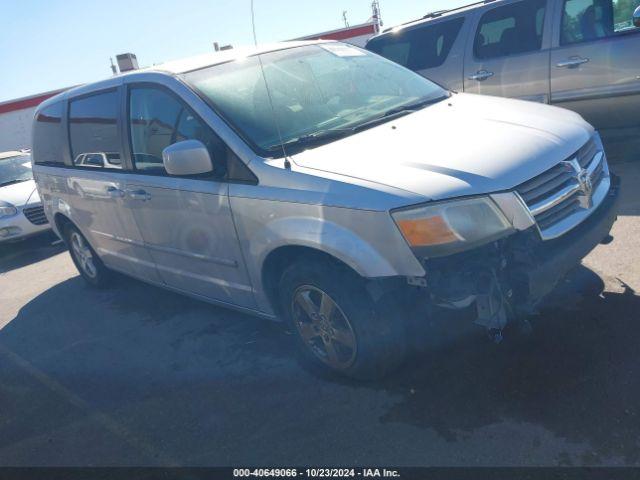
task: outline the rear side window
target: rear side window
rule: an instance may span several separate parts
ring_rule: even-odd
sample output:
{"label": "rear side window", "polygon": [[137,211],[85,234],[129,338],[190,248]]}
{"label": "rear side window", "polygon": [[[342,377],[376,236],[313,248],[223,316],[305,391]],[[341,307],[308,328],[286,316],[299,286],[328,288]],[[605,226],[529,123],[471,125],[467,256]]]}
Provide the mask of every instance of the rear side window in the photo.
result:
{"label": "rear side window", "polygon": [[63,102],[60,102],[49,106],[41,110],[38,114],[35,120],[33,136],[33,150],[32,154],[34,163],[46,165],[58,165],[63,164],[63,152],[64,136],[62,128]]}
{"label": "rear side window", "polygon": [[561,45],[591,41],[615,35],[621,33],[637,30],[634,26],[632,20],[634,10],[640,5],[640,0],[564,0],[561,35]]}
{"label": "rear side window", "polygon": [[151,87],[135,87],[130,90],[129,105],[129,125],[133,160],[135,169],[148,173],[166,174],[163,164],[162,151],[167,147],[175,143],[185,140],[199,140],[207,147],[213,159],[215,176],[223,176],[226,170],[227,150],[226,146],[218,136],[192,112],[189,107],[173,95],[162,89]]}
{"label": "rear side window", "polygon": [[482,16],[479,24],[474,43],[474,55],[480,59],[490,59],[540,50],[542,45],[544,18],[545,18],[546,0],[528,0],[491,9]]}
{"label": "rear side window", "polygon": [[118,106],[119,96],[116,90],[94,94],[70,101],[69,108],[69,134],[72,158],[75,166],[92,169],[122,169],[120,153],[120,139],[118,133]]}
{"label": "rear side window", "polygon": [[464,23],[464,16],[453,20],[439,22],[388,34],[372,40],[367,46],[368,49],[404,66],[413,70],[420,70],[438,67],[445,62],[454,43]]}

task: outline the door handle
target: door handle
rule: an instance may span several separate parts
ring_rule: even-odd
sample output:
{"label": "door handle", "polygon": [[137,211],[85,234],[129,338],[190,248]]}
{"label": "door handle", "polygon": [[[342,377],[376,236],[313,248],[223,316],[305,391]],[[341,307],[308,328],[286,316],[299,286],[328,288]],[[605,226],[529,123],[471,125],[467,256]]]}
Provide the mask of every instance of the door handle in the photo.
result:
{"label": "door handle", "polygon": [[561,68],[576,68],[581,65],[586,63],[589,62],[589,58],[583,58],[578,56],[576,57],[572,57],[565,61],[557,63],[556,67]]}
{"label": "door handle", "polygon": [[485,70],[480,70],[473,74],[468,77],[470,80],[483,81],[493,76],[494,76],[494,72],[489,71]]}
{"label": "door handle", "polygon": [[118,188],[113,186],[109,186],[106,190],[109,197],[114,198],[120,198],[124,197],[125,193],[124,191]]}
{"label": "door handle", "polygon": [[128,193],[129,197],[135,200],[137,200],[146,201],[151,199],[151,195],[147,192],[145,190],[139,189],[141,190],[132,190],[128,191]]}

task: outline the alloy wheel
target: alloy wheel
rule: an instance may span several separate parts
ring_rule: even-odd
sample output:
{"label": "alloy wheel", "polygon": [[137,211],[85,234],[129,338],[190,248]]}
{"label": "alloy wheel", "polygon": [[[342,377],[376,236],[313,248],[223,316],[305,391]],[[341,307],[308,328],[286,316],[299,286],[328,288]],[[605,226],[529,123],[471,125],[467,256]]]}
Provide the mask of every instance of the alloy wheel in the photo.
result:
{"label": "alloy wheel", "polygon": [[84,238],[78,232],[72,232],[70,238],[72,252],[83,272],[89,277],[93,279],[97,277],[97,269],[95,265],[92,253]]}
{"label": "alloy wheel", "polygon": [[317,358],[334,369],[343,370],[352,365],[356,357],[357,347],[356,336],[347,316],[337,304],[327,293],[316,287],[307,284],[296,289],[293,296],[292,309],[294,322],[303,341]]}

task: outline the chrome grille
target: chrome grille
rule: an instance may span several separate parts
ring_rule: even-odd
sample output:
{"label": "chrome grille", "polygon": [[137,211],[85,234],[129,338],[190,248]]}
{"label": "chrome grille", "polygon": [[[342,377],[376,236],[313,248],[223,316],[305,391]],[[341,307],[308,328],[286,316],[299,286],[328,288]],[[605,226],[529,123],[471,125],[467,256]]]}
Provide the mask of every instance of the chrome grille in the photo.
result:
{"label": "chrome grille", "polygon": [[608,190],[610,182],[606,158],[597,140],[593,138],[577,152],[567,160],[561,162],[534,178],[518,186],[516,190],[528,208],[536,223],[543,239],[556,238],[583,221],[600,202]]}
{"label": "chrome grille", "polygon": [[49,223],[45,215],[43,206],[41,205],[39,206],[24,208],[23,212],[26,218],[32,223],[36,225],[43,225]]}

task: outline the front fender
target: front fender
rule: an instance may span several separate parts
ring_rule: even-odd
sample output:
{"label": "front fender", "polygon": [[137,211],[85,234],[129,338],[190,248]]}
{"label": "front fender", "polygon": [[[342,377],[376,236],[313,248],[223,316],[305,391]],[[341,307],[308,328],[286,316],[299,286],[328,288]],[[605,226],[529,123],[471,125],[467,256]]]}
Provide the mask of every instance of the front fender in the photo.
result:
{"label": "front fender", "polygon": [[269,253],[283,246],[299,246],[312,248],[327,253],[349,266],[360,275],[364,277],[384,277],[401,275],[380,252],[364,239],[345,227],[327,220],[301,217],[290,217],[276,220],[264,226],[261,231],[255,233],[257,241],[251,241],[251,255],[262,266]]}

